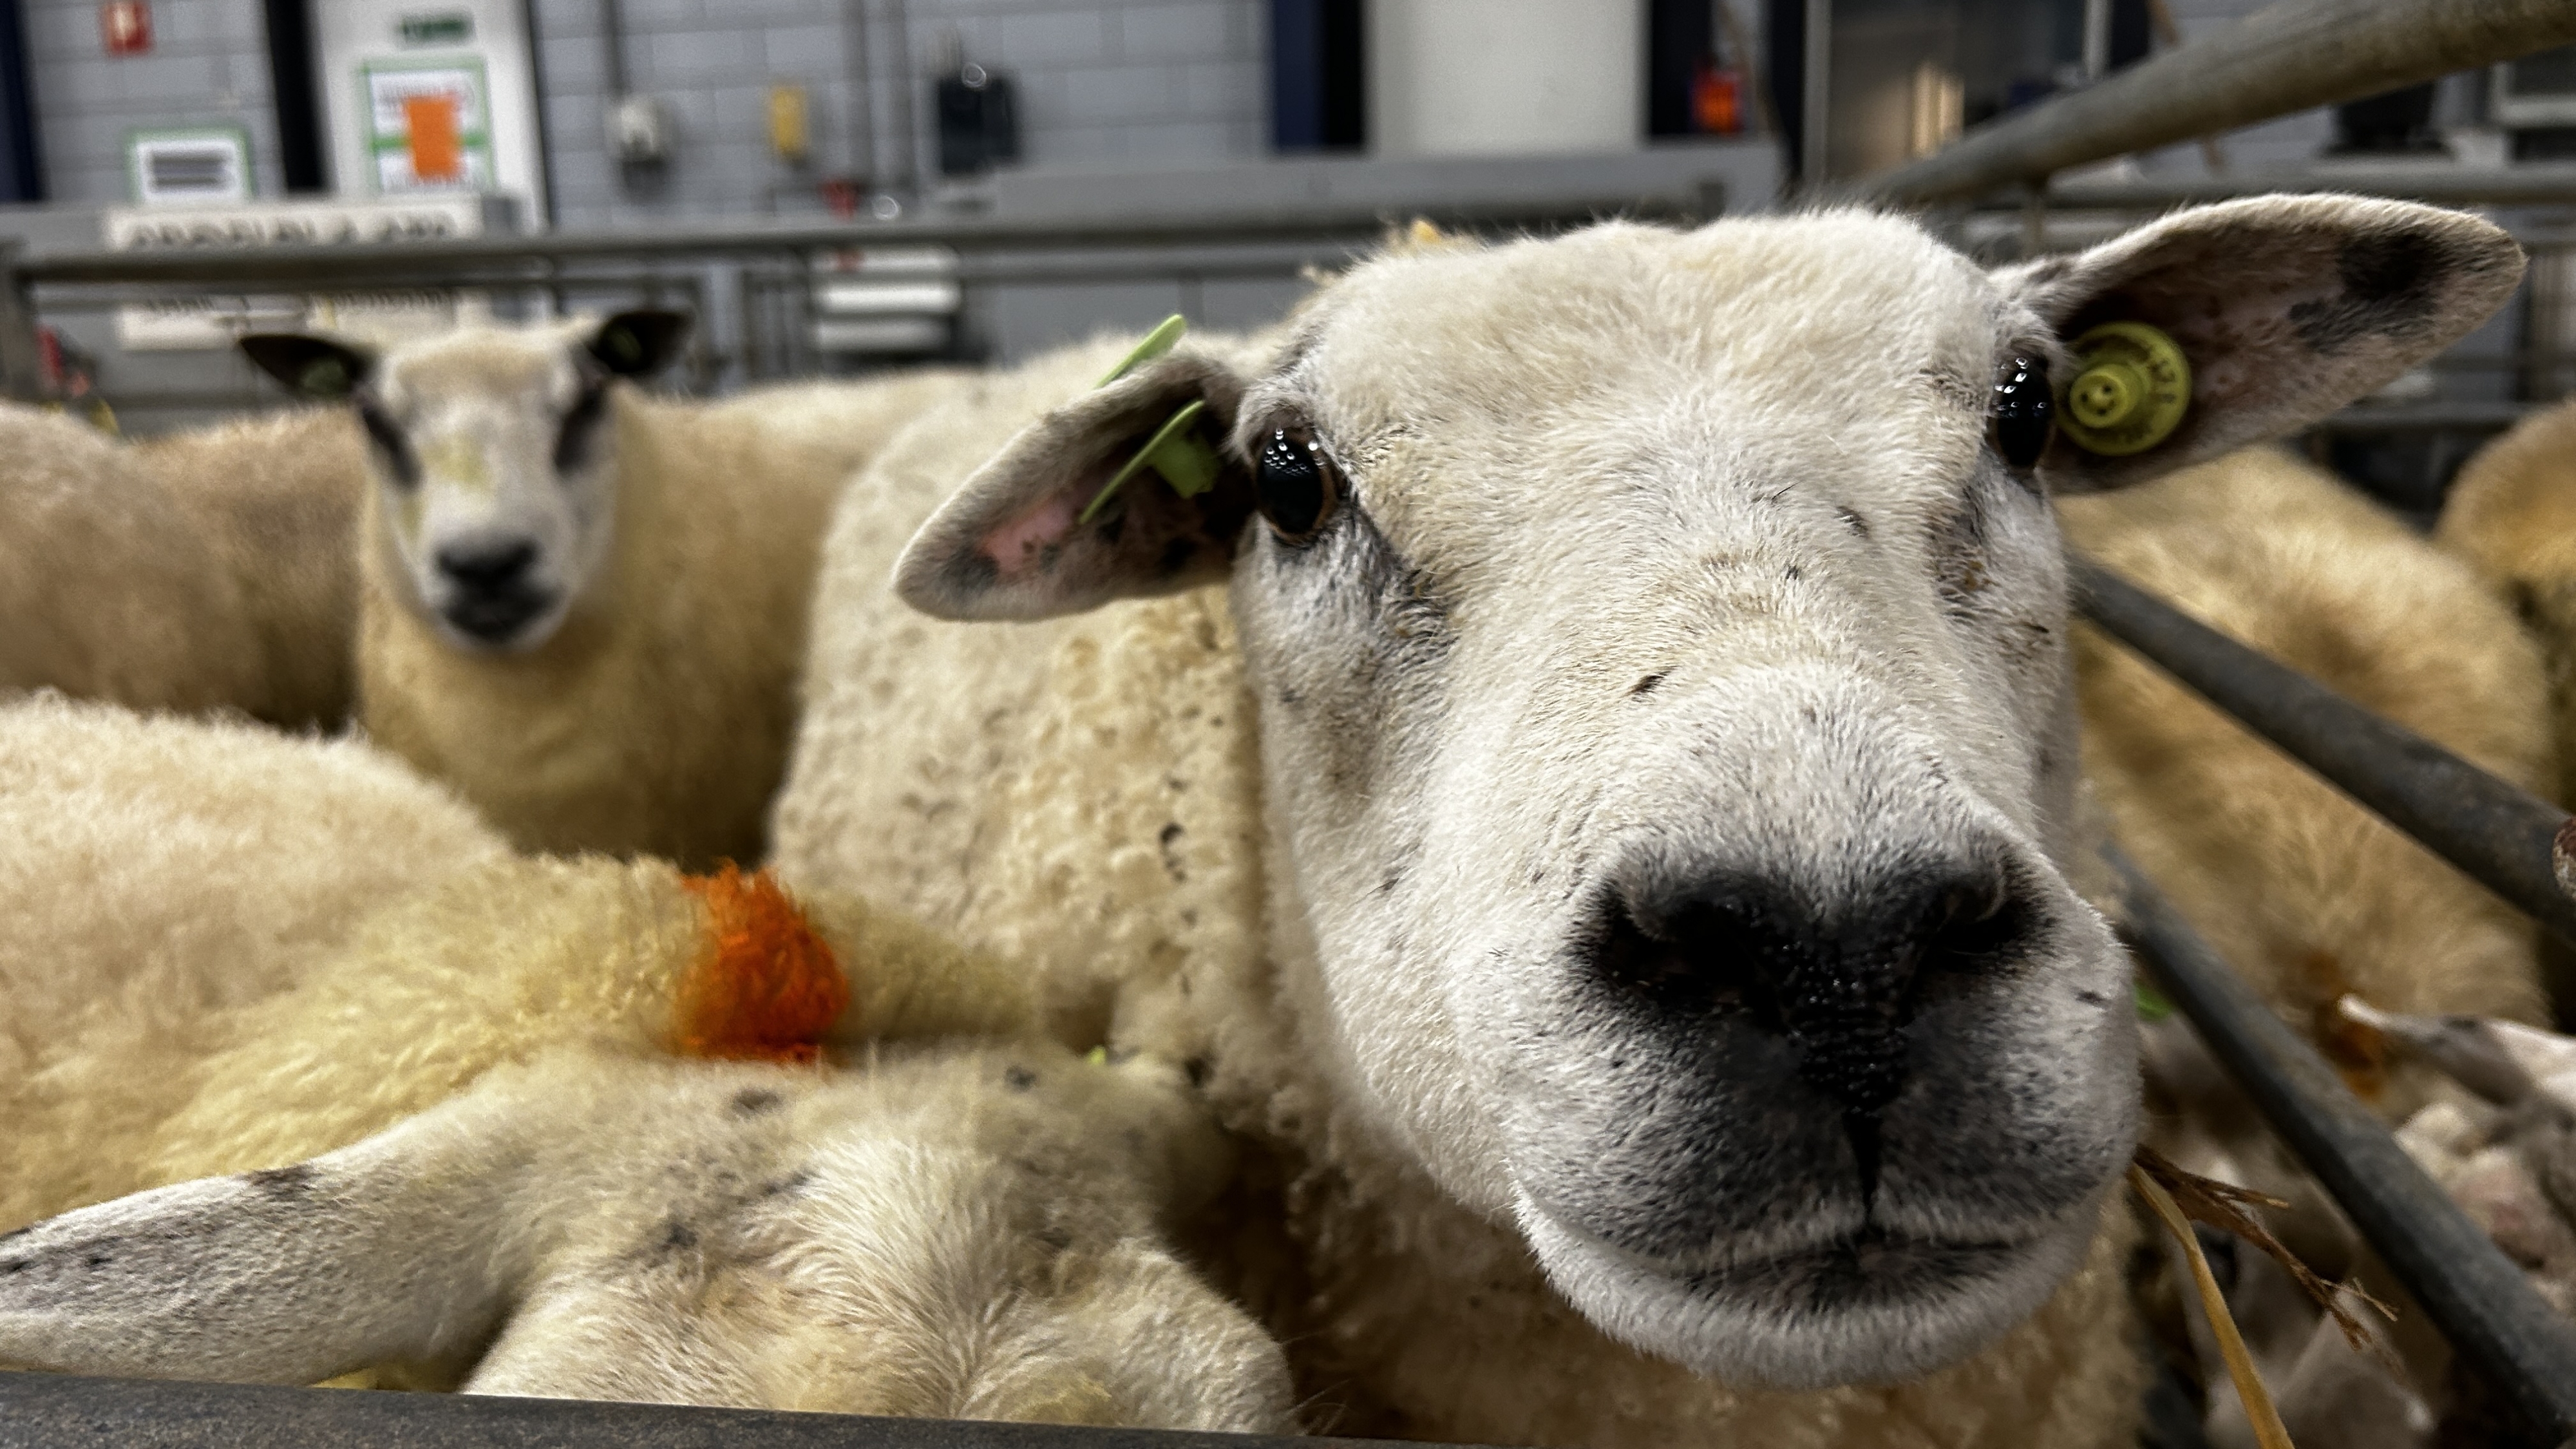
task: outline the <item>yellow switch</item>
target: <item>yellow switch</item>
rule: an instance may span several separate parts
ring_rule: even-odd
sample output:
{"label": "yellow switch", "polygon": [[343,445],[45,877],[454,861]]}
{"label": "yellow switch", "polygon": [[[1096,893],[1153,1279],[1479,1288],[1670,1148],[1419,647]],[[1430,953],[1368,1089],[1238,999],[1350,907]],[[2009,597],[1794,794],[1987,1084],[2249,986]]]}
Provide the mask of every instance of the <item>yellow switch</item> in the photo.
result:
{"label": "yellow switch", "polygon": [[770,138],[774,154],[782,161],[792,164],[802,164],[809,154],[810,140],[807,90],[802,84],[778,83],[770,87],[768,107]]}

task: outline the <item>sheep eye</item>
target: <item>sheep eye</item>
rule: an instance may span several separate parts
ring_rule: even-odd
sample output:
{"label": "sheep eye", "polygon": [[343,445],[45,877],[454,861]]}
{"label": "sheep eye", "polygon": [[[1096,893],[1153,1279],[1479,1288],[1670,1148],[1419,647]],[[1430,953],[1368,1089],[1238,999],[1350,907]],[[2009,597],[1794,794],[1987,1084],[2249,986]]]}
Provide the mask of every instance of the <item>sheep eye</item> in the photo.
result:
{"label": "sheep eye", "polygon": [[1262,515],[1284,542],[1301,543],[1313,537],[1331,515],[1340,493],[1334,467],[1308,437],[1285,428],[1276,430],[1257,456],[1255,472],[1256,502]]}
{"label": "sheep eye", "polygon": [[2003,379],[1997,383],[1991,417],[1991,437],[1996,450],[2013,470],[2026,472],[2036,464],[2054,436],[2054,408],[2045,360],[2018,356],[2005,368]]}

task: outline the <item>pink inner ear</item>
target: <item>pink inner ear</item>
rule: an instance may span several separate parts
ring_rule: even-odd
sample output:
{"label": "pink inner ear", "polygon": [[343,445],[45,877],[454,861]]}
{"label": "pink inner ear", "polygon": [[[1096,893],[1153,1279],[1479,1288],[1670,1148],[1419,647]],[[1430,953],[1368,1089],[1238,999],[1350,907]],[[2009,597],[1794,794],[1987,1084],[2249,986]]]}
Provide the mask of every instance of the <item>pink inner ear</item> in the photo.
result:
{"label": "pink inner ear", "polygon": [[1014,579],[1046,566],[1048,552],[1067,538],[1075,525],[1076,509],[1070,494],[1059,491],[992,530],[980,544],[980,551],[990,558],[1003,578]]}

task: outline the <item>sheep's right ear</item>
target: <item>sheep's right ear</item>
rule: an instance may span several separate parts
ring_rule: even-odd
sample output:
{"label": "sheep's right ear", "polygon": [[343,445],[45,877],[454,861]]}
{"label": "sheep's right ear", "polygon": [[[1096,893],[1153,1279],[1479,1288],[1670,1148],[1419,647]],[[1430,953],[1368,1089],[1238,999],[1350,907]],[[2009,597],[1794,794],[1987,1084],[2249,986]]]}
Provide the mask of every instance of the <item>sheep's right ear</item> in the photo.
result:
{"label": "sheep's right ear", "polygon": [[[1194,352],[1175,352],[1147,361],[1026,428],[969,478],[914,536],[896,566],[895,591],[909,606],[936,617],[960,620],[1030,620],[1080,612],[1117,599],[1173,592],[1222,578],[1255,505],[1250,474],[1221,443],[1232,431],[1244,384],[1223,362]],[[1187,496],[1152,467],[1130,468],[1147,449],[1176,443],[1198,457],[1202,486]]]}
{"label": "sheep's right ear", "polygon": [[249,360],[302,397],[322,401],[343,401],[370,377],[376,362],[374,354],[317,336],[294,333],[261,333],[242,336],[237,345]]}
{"label": "sheep's right ear", "polygon": [[383,1362],[456,1361],[477,1350],[500,1321],[518,1277],[497,1224],[500,1177],[474,1150],[481,1136],[458,1122],[452,1104],[347,1149],[289,1167],[185,1183],[85,1208],[0,1237],[0,1366],[65,1373],[308,1384]]}

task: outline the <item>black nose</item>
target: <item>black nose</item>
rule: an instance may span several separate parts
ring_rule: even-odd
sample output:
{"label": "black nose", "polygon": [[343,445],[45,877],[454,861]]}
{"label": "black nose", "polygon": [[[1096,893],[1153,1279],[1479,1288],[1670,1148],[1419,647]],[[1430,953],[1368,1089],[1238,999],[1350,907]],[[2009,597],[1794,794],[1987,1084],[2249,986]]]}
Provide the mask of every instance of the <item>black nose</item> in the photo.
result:
{"label": "black nose", "polygon": [[473,593],[503,593],[518,589],[539,551],[534,541],[522,540],[447,546],[436,551],[437,568],[462,588]]}
{"label": "black nose", "polygon": [[1875,1182],[1876,1120],[1905,1084],[1909,1044],[1905,1029],[1926,1000],[2008,965],[2032,932],[2038,914],[2006,865],[1952,858],[1895,870],[1833,890],[1840,907],[1821,908],[1786,882],[1736,874],[1656,882],[1631,892],[1613,891],[1591,960],[1601,977],[1664,1018],[1679,1024],[1730,1015],[1796,1048],[1799,1079],[1840,1107],[1867,1182]]}

